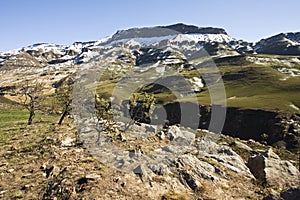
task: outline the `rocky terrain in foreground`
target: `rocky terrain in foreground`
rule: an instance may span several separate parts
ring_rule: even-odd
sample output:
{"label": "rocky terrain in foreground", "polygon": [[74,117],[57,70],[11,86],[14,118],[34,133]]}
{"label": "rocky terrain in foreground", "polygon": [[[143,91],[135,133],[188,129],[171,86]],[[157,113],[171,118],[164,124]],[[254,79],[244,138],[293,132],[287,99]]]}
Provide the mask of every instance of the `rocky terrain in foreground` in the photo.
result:
{"label": "rocky terrain in foreground", "polygon": [[[260,41],[254,44],[232,38],[222,28],[203,28],[181,24],[167,26],[136,28],[119,31],[112,36],[101,40],[88,42],[77,42],[71,45],[40,44],[0,53],[0,199],[300,199],[299,151],[300,145],[300,38],[299,33],[280,34]],[[29,113],[23,108],[27,98],[34,94],[35,117],[31,125],[26,125]],[[210,125],[215,119],[214,110],[227,115],[221,130]],[[68,86],[74,91],[69,94],[73,101],[62,101],[62,95],[57,92]],[[72,104],[72,111],[67,112],[62,125],[57,125],[65,106]],[[138,94],[155,104],[148,105],[140,99],[132,108],[133,97],[138,98]],[[226,94],[216,94],[210,89],[221,84]],[[39,95],[30,92],[27,88],[39,89]],[[181,110],[182,106],[190,111]]]}
{"label": "rocky terrain in foreground", "polygon": [[[169,159],[162,162],[139,164],[130,172],[121,171],[103,164],[100,159],[90,154],[76,134],[76,129],[69,118],[63,126],[54,125],[58,116],[50,116],[46,117],[40,116],[32,126],[25,126],[21,124],[22,120],[10,122],[10,127],[1,127],[2,135],[1,141],[2,145],[1,152],[1,189],[0,194],[2,199],[137,199],[263,199],[297,199],[299,195],[299,171],[295,166],[298,161],[290,152],[270,147],[251,140],[245,141],[222,135],[215,140],[216,134],[200,130],[192,133],[191,130],[182,127],[172,126],[165,131],[163,136],[153,128],[148,139],[140,142],[138,147],[131,139],[131,132],[111,132],[110,134],[123,135],[115,138],[114,144],[124,145],[128,144],[128,155],[133,158],[147,154],[151,147],[162,145],[186,139],[185,134],[195,135],[191,142],[194,149],[185,150],[184,154]],[[132,126],[132,131],[146,131],[150,126],[146,124],[137,124]],[[177,151],[177,148],[161,148],[165,151]],[[5,136],[7,141],[3,141]]]}

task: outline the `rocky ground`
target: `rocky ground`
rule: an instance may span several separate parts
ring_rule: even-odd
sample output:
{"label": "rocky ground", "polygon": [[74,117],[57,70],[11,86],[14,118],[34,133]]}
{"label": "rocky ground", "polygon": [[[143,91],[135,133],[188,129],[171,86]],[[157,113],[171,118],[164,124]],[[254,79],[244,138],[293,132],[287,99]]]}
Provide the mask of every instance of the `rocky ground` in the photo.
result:
{"label": "rocky ground", "polygon": [[[294,166],[299,166],[299,161],[290,152],[270,147],[251,140],[245,141],[226,136],[216,137],[216,134],[200,130],[193,132],[182,127],[174,126],[165,129],[163,133],[153,127],[150,140],[138,141],[141,147],[139,151],[130,139],[135,133],[129,131],[137,130],[141,131],[150,126],[145,124],[136,124],[128,131],[118,133],[123,137],[113,137],[112,144],[126,147],[128,154],[138,155],[151,154],[150,149],[156,144],[163,149],[173,141],[181,141],[186,139],[186,134],[195,135],[190,142],[193,148],[163,161],[152,164],[147,163],[137,164],[132,171],[120,170],[112,166],[104,160],[98,159],[82,141],[71,119],[67,119],[61,126],[55,124],[59,116],[47,116],[41,115],[36,117],[33,126],[24,126],[24,120],[12,120],[9,126],[2,126],[1,151],[0,170],[0,194],[2,199],[260,199],[264,198],[269,199],[297,199],[299,195],[299,170]],[[112,136],[116,134],[115,130],[106,132]],[[170,147],[167,151],[173,150]]]}

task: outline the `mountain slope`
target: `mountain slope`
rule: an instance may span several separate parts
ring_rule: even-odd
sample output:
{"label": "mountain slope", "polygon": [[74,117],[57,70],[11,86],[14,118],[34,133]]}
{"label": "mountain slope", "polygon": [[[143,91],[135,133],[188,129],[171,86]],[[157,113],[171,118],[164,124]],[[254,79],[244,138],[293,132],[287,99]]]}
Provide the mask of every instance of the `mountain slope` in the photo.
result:
{"label": "mountain slope", "polygon": [[263,39],[256,43],[254,47],[257,53],[267,54],[288,55],[299,55],[300,53],[300,32],[296,32],[298,33],[282,33],[271,37],[266,39]]}
{"label": "mountain slope", "polygon": [[[298,34],[285,34],[253,44],[235,39],[228,35],[224,29],[214,28],[200,28],[195,26],[180,24],[167,26],[136,28],[120,31],[111,36],[97,41],[77,42],[69,46],[41,43],[0,54],[0,142],[3,147],[0,151],[0,198],[10,199],[23,198],[52,199],[93,198],[109,199],[113,198],[142,199],[238,199],[260,199],[270,194],[283,195],[287,193],[296,194],[298,190],[290,187],[297,187],[299,174],[295,166],[299,167],[298,157],[300,145],[300,58],[294,48],[298,45]],[[19,106],[24,101],[19,94],[27,87],[36,85],[41,84],[43,101],[37,110],[33,125],[25,126],[28,113]],[[73,91],[72,114],[66,118],[62,125],[56,125],[62,111],[61,100],[55,93],[66,86],[76,87]],[[225,116],[223,130],[212,129],[224,134],[211,133],[210,123],[220,116]],[[221,90],[212,90],[224,82],[225,95]],[[215,116],[214,110],[222,110]],[[220,115],[225,110],[226,116]]]}
{"label": "mountain slope", "polygon": [[[297,47],[299,39],[299,33],[282,34],[260,41],[254,45],[246,42],[236,40],[228,35],[224,29],[214,28],[200,28],[195,26],[180,24],[175,25],[140,28],[135,28],[116,32],[113,36],[96,41],[84,42],[77,42],[69,46],[42,43],[0,54],[0,70],[1,76],[0,87],[3,93],[10,88],[23,85],[25,79],[32,82],[38,80],[42,82],[49,93],[53,93],[56,87],[64,80],[79,70],[86,67],[90,64],[95,64],[95,60],[102,60],[107,63],[104,67],[106,70],[98,86],[99,94],[107,98],[111,97],[113,89],[127,77],[126,73],[131,70],[141,73],[147,72],[151,78],[158,78],[172,72],[184,76],[191,85],[192,90],[196,95],[201,105],[208,106],[212,104],[208,84],[214,73],[205,73],[210,70],[201,59],[209,59],[211,64],[216,65],[216,69],[224,82],[226,93],[226,100],[229,107],[243,109],[259,109],[273,112],[294,113],[299,113],[300,103],[299,98],[300,84],[300,61],[298,56],[255,54],[255,51],[265,53],[276,53],[281,54],[283,48],[293,49]],[[174,101],[174,96],[156,84],[150,85],[143,89],[154,93],[158,101],[165,105]],[[183,97],[180,101],[189,101],[189,97],[183,94],[186,88],[182,87],[180,93]],[[126,96],[126,85],[122,84],[122,95]],[[183,82],[174,81],[174,85],[180,86]],[[195,66],[200,62],[201,72]],[[130,86],[134,83],[125,83]],[[201,52],[203,57],[199,60]]]}

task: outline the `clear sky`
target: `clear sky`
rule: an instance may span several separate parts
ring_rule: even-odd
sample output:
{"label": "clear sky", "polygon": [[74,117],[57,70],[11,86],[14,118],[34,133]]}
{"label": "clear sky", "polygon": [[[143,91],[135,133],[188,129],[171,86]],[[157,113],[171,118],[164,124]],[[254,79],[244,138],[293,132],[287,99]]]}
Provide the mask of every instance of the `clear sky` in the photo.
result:
{"label": "clear sky", "polygon": [[121,29],[125,29],[133,27],[139,27],[161,25],[166,25],[180,22],[200,26],[224,27],[228,34],[238,39],[244,39],[252,42],[281,32],[300,31],[300,0],[185,0],[80,0],[0,0],[0,52],[42,42],[64,44],[70,44],[76,41],[84,41],[97,40],[110,35]]}

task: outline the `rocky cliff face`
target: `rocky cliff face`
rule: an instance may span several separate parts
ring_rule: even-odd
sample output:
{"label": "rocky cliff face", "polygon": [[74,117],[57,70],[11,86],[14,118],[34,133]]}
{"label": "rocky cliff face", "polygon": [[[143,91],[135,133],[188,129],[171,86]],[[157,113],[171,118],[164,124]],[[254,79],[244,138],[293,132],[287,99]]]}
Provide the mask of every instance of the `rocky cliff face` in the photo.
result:
{"label": "rocky cliff face", "polygon": [[[227,108],[226,117],[222,133],[228,135],[246,140],[251,139],[271,145],[297,152],[300,147],[300,139],[299,135],[300,131],[299,115],[296,114],[292,115],[286,115],[282,113],[260,110],[249,110],[234,108]],[[198,121],[198,127],[202,129],[208,129],[211,118],[211,107],[203,106],[199,106],[200,114],[199,120],[195,120],[193,115],[190,115],[191,119],[186,120],[187,124],[181,124],[188,127],[194,127]],[[176,103],[166,104],[164,108],[167,114],[167,118],[171,124],[177,124],[181,122],[180,106],[183,104]],[[196,110],[198,106],[190,103],[185,103],[185,106]]]}

